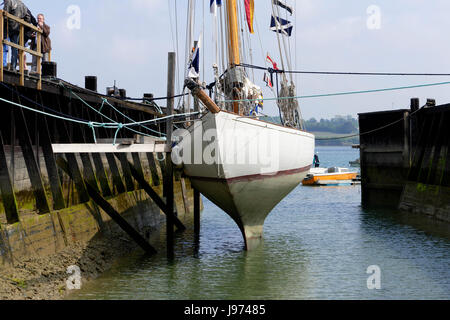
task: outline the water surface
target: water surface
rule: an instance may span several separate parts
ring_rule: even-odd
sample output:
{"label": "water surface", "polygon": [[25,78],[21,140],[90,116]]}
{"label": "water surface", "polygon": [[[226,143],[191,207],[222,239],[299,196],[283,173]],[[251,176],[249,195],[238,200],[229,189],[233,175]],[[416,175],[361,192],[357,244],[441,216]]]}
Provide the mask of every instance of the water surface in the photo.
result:
{"label": "water surface", "polygon": [[[140,251],[134,252],[117,263],[114,268],[72,295],[70,299],[162,299],[167,300],[190,299],[202,300],[217,299],[450,299],[450,225],[425,218],[395,211],[365,210],[361,208],[360,186],[326,187],[305,187],[299,186],[275,208],[266,221],[263,243],[256,250],[249,252],[242,251],[244,245],[240,231],[231,219],[209,201],[204,200],[205,208],[201,219],[202,227],[200,245],[196,247],[192,230],[177,236],[175,261],[166,260],[164,245],[159,248],[160,253],[153,257],[144,257]],[[318,147],[318,152],[322,166],[349,166],[348,162],[359,158],[359,151],[346,147]],[[381,289],[369,290],[367,286],[367,267],[377,265],[381,271]]]}

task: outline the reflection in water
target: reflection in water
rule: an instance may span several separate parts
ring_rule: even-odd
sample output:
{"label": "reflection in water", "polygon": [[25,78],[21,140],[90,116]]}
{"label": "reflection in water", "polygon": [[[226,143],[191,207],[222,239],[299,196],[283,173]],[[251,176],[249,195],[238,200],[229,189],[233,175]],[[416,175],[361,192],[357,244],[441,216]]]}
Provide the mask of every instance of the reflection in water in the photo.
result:
{"label": "reflection in water", "polygon": [[[450,237],[449,224],[433,221],[423,217],[383,210],[362,210],[360,186],[313,188],[299,186],[269,216],[265,225],[264,241],[254,251],[246,252],[240,231],[229,217],[205,199],[200,240],[197,246],[192,228],[176,237],[175,259],[169,262],[165,255],[165,242],[163,232],[151,240],[161,253],[151,258],[143,257],[140,251],[135,252],[121,261],[110,271],[72,295],[70,299],[194,299],[198,300],[221,299],[450,299]],[[328,166],[348,166],[348,161],[358,158],[358,152],[349,148],[319,148],[319,157]],[[367,267],[377,265],[381,270],[381,290],[368,290],[367,285]]]}

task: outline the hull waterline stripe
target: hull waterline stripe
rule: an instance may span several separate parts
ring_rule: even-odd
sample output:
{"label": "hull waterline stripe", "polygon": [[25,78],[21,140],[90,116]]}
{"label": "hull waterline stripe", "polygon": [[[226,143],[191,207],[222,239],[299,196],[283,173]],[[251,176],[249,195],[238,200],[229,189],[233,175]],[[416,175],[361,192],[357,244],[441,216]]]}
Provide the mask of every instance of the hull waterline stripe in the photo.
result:
{"label": "hull waterline stripe", "polygon": [[303,173],[310,170],[311,166],[296,169],[281,171],[275,173],[261,174],[257,174],[237,177],[225,179],[227,178],[200,177],[198,176],[190,176],[190,179],[196,180],[207,181],[213,181],[229,183],[233,183],[245,181],[263,180],[264,179],[290,175],[301,173]]}

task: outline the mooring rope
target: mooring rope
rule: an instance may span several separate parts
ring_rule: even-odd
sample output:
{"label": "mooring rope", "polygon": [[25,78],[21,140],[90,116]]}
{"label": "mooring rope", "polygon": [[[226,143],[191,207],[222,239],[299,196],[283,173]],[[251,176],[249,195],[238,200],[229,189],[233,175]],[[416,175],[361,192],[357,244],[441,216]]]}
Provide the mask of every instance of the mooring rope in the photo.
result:
{"label": "mooring rope", "polygon": [[[60,85],[65,89],[69,91],[71,95],[72,95],[82,102],[83,104],[101,116],[109,121],[111,121],[117,127],[111,127],[109,123],[107,127],[108,128],[113,128],[117,129],[116,131],[113,145],[115,145],[116,140],[118,133],[124,126],[122,123],[119,123],[110,118],[104,114],[100,111],[93,107],[83,99],[75,93],[73,91],[71,88],[67,88],[61,81]],[[137,131],[131,128],[126,127],[126,129],[131,131],[134,133],[143,135],[149,137],[156,137],[154,136]],[[110,103],[103,98],[103,102],[101,107],[100,109],[101,111],[103,107],[105,102]],[[130,118],[133,123],[135,123],[135,121],[134,120]],[[157,133],[161,135],[161,133],[157,132]]]}
{"label": "mooring rope", "polygon": [[[195,113],[177,114],[168,116],[161,118],[138,122],[128,123],[125,124],[116,122],[106,123],[95,122],[72,118],[68,117],[67,115],[63,116],[43,111],[20,104],[0,97],[0,101],[4,102],[13,106],[22,108],[32,112],[38,113],[42,115],[65,121],[67,121],[79,124],[88,126],[92,130],[95,143],[97,143],[95,128],[116,129],[115,135],[114,136],[113,145],[115,145],[117,140],[117,135],[121,129],[126,128],[135,132],[139,134],[146,135],[142,133],[128,127],[145,124],[154,123],[159,121],[166,120],[172,118],[195,115],[200,112]],[[51,109],[42,105],[41,105],[44,108]],[[159,137],[155,137],[161,139],[166,139]]]}

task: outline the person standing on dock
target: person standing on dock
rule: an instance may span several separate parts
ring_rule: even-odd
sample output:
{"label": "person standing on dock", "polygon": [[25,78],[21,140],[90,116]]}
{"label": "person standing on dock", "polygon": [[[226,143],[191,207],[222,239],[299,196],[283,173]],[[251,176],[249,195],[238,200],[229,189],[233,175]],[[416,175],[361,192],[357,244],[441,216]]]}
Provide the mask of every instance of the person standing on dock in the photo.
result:
{"label": "person standing on dock", "polygon": [[314,156],[314,159],[313,164],[315,168],[319,168],[320,166],[320,162],[317,152]]}
{"label": "person standing on dock", "polygon": [[[41,37],[41,52],[43,55],[42,62],[49,61],[49,54],[52,48],[51,47],[51,40],[49,36],[50,34],[50,26],[49,26],[45,23],[45,19],[44,15],[42,13],[38,14],[37,19],[38,26],[43,32],[42,36]],[[37,73],[37,57],[33,56],[32,65],[32,70],[31,68],[32,73]],[[36,51],[36,39],[34,42],[34,47],[31,48]]]}
{"label": "person standing on dock", "polygon": [[[9,47],[5,44],[3,44],[3,66],[6,67],[7,67],[8,61],[8,55]],[[9,39],[6,28],[4,28],[3,40],[4,39],[9,41]]]}
{"label": "person standing on dock", "polygon": [[[4,0],[4,11],[5,11],[21,19],[27,20],[26,18],[28,14],[28,9],[21,0]],[[19,44],[20,28],[20,24],[12,19],[8,19],[8,34],[11,42],[16,43],[14,44]],[[17,65],[18,61],[18,48],[12,48],[11,65],[12,69],[16,70]]]}

